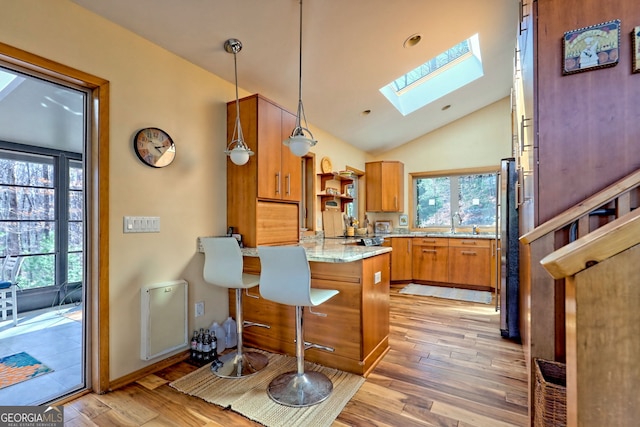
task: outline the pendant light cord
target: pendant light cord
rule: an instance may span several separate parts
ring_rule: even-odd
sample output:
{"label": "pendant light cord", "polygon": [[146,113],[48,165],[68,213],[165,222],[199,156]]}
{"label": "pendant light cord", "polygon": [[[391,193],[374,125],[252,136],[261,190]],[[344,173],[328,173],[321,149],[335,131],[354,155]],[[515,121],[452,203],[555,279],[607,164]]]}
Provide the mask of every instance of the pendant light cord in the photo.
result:
{"label": "pendant light cord", "polygon": [[237,130],[237,140],[243,147],[247,147],[244,141],[243,134],[240,122],[240,118],[239,95],[238,91],[237,62],[237,55],[234,49],[234,70],[235,84],[236,106],[236,120],[235,124],[234,135],[235,135]]}

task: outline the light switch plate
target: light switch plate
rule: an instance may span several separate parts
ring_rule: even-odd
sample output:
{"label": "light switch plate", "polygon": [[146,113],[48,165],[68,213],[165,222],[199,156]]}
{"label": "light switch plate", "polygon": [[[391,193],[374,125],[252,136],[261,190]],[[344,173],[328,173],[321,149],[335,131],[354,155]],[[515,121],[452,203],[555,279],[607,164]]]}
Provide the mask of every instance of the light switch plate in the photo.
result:
{"label": "light switch plate", "polygon": [[374,273],[374,284],[377,284],[381,282],[381,272],[379,271]]}

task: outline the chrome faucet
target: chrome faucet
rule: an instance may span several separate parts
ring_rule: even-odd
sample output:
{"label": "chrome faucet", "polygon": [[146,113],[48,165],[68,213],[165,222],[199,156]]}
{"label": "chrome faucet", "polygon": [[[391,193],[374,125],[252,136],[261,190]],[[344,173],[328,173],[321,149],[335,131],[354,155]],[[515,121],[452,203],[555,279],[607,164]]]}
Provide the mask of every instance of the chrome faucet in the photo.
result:
{"label": "chrome faucet", "polygon": [[451,230],[450,228],[451,233],[455,234],[456,232],[456,226],[455,220],[456,216],[458,220],[458,225],[460,225],[462,221],[461,217],[458,211],[456,213],[452,215],[451,220]]}

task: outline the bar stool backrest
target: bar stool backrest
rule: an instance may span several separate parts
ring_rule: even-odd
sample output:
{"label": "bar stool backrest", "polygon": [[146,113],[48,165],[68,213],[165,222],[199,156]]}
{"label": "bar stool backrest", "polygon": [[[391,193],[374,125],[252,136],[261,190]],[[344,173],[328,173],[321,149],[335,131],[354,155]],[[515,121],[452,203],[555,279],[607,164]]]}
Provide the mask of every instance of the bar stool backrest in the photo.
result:
{"label": "bar stool backrest", "polygon": [[206,238],[201,238],[201,243],[204,249],[205,257],[204,270],[203,275],[206,282],[217,286],[229,288],[243,288],[242,274],[243,270],[243,257],[237,240],[233,237],[208,237]]}
{"label": "bar stool backrest", "polygon": [[257,248],[261,263],[260,286],[260,294],[264,298],[278,303],[295,306],[314,306],[311,297],[311,278],[309,265],[304,248],[299,246],[263,246]]}

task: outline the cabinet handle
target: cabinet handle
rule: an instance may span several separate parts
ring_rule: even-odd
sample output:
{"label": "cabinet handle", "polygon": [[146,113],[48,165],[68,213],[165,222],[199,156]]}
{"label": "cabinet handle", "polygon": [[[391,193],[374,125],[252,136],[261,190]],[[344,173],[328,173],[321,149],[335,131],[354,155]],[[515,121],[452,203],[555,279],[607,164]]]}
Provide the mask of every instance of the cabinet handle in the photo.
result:
{"label": "cabinet handle", "polygon": [[465,240],[461,241],[461,244],[466,245],[477,245],[477,242],[475,241],[463,241]]}
{"label": "cabinet handle", "polygon": [[434,240],[427,240],[423,239],[422,242],[423,243],[436,243],[436,241]]}
{"label": "cabinet handle", "polygon": [[280,172],[277,172],[276,175],[276,189],[275,193],[278,194],[280,194]]}
{"label": "cabinet handle", "polygon": [[437,253],[437,250],[429,249],[423,249],[422,252],[425,253]]}
{"label": "cabinet handle", "polygon": [[286,194],[289,195],[291,194],[291,175],[292,174],[288,173],[286,179],[287,187]]}
{"label": "cabinet handle", "polygon": [[464,255],[473,255],[473,256],[477,255],[477,252],[473,251],[461,251],[461,254]]}
{"label": "cabinet handle", "polygon": [[411,252],[411,241],[407,239],[407,253],[410,254]]}

